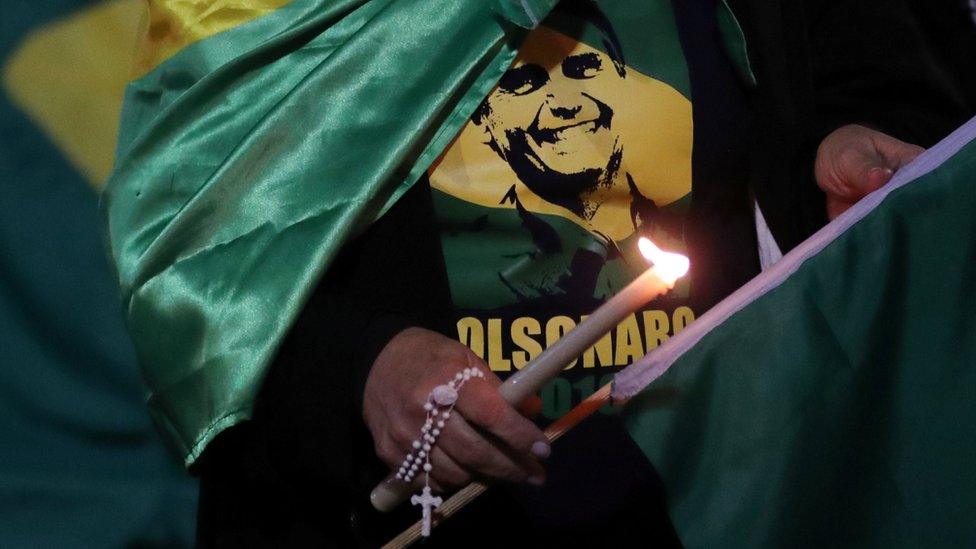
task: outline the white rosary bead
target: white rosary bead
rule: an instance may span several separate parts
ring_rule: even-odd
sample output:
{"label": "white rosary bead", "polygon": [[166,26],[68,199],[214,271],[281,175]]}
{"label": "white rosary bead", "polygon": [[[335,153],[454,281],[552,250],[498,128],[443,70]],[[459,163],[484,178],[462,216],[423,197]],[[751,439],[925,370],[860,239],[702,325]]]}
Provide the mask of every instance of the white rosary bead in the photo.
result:
{"label": "white rosary bead", "polygon": [[459,372],[447,383],[434,388],[423,406],[426,412],[426,417],[421,430],[421,436],[411,444],[414,451],[408,454],[394,477],[408,484],[413,483],[421,466],[426,476],[423,500],[418,496],[414,496],[412,503],[424,505],[425,520],[429,522],[430,508],[439,506],[442,498],[435,498],[430,494],[429,475],[433,468],[430,458],[430,454],[438,437],[446,426],[446,421],[450,418],[460,390],[466,382],[473,378],[484,378],[485,374],[480,369],[468,367]]}
{"label": "white rosary bead", "polygon": [[449,407],[455,403],[458,395],[457,390],[454,386],[448,384],[435,387],[431,393],[431,398],[436,405],[442,407]]}

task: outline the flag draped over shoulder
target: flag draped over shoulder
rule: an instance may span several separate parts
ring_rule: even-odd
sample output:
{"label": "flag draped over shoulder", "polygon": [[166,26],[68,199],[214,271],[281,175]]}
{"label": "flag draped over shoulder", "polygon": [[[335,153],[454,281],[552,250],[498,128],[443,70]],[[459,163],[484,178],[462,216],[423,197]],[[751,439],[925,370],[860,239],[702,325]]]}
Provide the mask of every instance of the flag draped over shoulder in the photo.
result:
{"label": "flag draped over shoulder", "polygon": [[865,199],[645,359],[616,375],[615,397],[634,397],[626,410],[628,428],[664,480],[674,523],[687,547],[900,546],[974,546],[976,538],[976,274],[976,118],[900,172],[889,185]]}
{"label": "flag draped over shoulder", "polygon": [[[116,263],[129,329],[151,390],[150,407],[159,424],[191,464],[220,430],[248,418],[263,376],[279,342],[319,278],[343,244],[386,210],[443,150],[514,59],[525,29],[546,15],[557,0],[295,0],[289,3],[272,1],[251,20],[235,26],[221,20],[222,13],[181,13],[182,2],[151,3],[147,47],[140,58],[149,71],[131,84],[126,92],[116,165],[103,198],[111,252]],[[218,19],[215,35],[197,27],[208,19]],[[222,4],[226,17],[240,19],[240,11]]]}

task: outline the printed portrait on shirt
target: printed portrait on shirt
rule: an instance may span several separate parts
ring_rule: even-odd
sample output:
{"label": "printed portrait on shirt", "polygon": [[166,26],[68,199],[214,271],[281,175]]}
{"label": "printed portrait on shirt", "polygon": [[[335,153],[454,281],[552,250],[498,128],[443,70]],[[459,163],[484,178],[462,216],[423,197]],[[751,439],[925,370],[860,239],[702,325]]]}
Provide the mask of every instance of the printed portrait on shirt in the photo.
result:
{"label": "printed portrait on shirt", "polygon": [[[501,301],[495,290],[520,303],[538,299],[604,299],[647,265],[636,255],[636,236],[650,236],[663,246],[680,252],[683,248],[684,214],[691,194],[692,114],[690,100],[669,84],[646,74],[631,64],[613,26],[593,2],[574,2],[528,34],[515,60],[452,143],[432,167],[429,176],[442,221],[451,225],[444,243],[450,267],[469,253],[458,233],[483,244],[474,260],[495,271],[492,280],[474,282],[475,276],[451,277],[457,300],[480,308]],[[485,242],[497,247],[494,263],[486,264]],[[511,233],[522,232],[528,242],[518,243]]]}
{"label": "printed portrait on shirt", "polygon": [[651,212],[683,199],[691,192],[691,159],[692,139],[691,106],[687,99],[671,87],[628,66],[612,27],[595,11],[586,22],[600,32],[600,43],[595,46],[573,39],[559,30],[542,25],[529,34],[515,62],[481,105],[456,140],[431,171],[432,185],[448,194],[489,207],[517,207],[515,200],[528,211],[568,218],[595,233],[618,242],[633,234],[641,212]]}

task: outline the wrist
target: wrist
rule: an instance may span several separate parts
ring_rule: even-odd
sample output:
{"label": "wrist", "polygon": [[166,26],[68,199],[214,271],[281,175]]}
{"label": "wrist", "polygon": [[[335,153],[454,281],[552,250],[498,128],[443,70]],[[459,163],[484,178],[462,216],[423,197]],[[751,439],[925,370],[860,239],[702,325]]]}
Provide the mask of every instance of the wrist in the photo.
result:
{"label": "wrist", "polygon": [[363,410],[364,394],[367,379],[377,358],[390,341],[400,333],[409,328],[416,327],[416,323],[399,314],[384,312],[376,315],[365,325],[359,338],[353,366],[354,372],[351,380],[353,397],[359,410]]}

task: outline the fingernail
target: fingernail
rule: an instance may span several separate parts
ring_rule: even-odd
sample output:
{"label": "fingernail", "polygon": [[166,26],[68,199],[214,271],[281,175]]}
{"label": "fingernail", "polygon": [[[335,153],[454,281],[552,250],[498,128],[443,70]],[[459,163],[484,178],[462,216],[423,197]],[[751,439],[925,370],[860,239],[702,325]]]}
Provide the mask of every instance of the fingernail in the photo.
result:
{"label": "fingernail", "polygon": [[550,455],[551,451],[551,447],[548,443],[541,441],[537,441],[532,445],[531,450],[532,454],[541,459],[545,459]]}
{"label": "fingernail", "polygon": [[527,483],[536,486],[542,486],[545,482],[545,477],[540,475],[535,475],[537,476],[532,476],[527,479]]}

